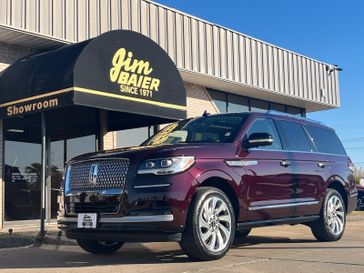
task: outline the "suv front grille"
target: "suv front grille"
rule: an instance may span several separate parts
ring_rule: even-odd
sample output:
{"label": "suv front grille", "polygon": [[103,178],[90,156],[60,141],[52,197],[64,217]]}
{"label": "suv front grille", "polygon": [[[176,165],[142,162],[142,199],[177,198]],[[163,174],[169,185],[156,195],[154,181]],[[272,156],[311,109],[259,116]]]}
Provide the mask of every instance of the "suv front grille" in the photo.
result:
{"label": "suv front grille", "polygon": [[107,213],[114,214],[118,212],[120,205],[121,204],[117,201],[111,202],[84,202],[68,203],[66,206],[66,213],[72,214],[76,213],[101,213],[99,214]]}
{"label": "suv front grille", "polygon": [[74,163],[70,165],[67,172],[66,183],[69,187],[70,191],[78,190],[85,191],[99,190],[112,189],[123,189],[127,178],[129,165],[129,159],[125,158],[120,159],[116,159],[94,160],[78,162]]}

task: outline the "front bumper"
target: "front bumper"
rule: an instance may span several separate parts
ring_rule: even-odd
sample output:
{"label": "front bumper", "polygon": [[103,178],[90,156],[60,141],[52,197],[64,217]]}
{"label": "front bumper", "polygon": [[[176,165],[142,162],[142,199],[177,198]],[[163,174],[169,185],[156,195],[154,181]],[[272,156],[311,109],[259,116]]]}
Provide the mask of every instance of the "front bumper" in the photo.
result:
{"label": "front bumper", "polygon": [[64,230],[67,237],[71,239],[98,240],[105,240],[131,242],[180,241],[181,237],[181,232],[171,231],[166,231],[165,228],[161,230],[161,224],[171,222],[174,220],[173,215],[169,214],[170,215],[159,215],[137,216],[113,217],[101,217],[98,221],[96,229],[86,229],[77,227],[77,217],[58,217],[57,222],[59,228]]}
{"label": "front bumper", "polygon": [[[110,240],[110,235],[115,241],[115,238],[125,241],[178,241],[184,229],[190,202],[197,183],[192,174],[188,172],[169,176],[159,176],[147,175],[135,177],[127,182],[123,191],[119,194],[104,194],[100,192],[89,192],[77,193],[73,195],[61,197],[62,204],[58,220],[58,227],[63,230],[68,238],[77,239],[92,239],[97,238],[105,240]],[[78,213],[94,213],[97,212],[98,218],[96,229],[89,229],[77,228],[77,217]],[[92,211],[88,205],[93,202],[100,202],[102,204],[113,202],[119,204],[119,209],[114,213],[107,213]],[[86,204],[78,207],[90,210],[88,211],[76,211],[77,206],[72,206],[74,210],[70,209],[70,204]],[[98,209],[105,209],[98,205]]]}

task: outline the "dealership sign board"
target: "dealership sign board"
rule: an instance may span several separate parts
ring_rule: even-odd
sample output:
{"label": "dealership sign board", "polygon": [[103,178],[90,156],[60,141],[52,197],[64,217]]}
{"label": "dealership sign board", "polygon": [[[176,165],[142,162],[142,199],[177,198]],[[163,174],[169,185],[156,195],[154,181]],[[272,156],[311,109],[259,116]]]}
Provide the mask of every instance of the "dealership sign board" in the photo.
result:
{"label": "dealership sign board", "polygon": [[22,58],[6,69],[0,78],[0,118],[6,118],[25,115],[48,110],[75,105],[90,107],[114,111],[132,113],[169,119],[180,119],[186,117],[186,94],[181,77],[174,63],[162,48],[152,40],[138,33],[124,30],[115,30],[86,41],[43,53],[29,56]]}

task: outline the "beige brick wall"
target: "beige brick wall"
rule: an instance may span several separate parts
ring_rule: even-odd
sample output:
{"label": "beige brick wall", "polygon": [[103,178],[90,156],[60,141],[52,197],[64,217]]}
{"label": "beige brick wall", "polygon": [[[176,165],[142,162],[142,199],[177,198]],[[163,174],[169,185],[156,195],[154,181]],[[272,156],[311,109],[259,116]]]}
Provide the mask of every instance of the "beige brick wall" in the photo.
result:
{"label": "beige brick wall", "polygon": [[104,150],[108,150],[116,148],[116,132],[109,132],[105,134],[104,135],[103,139],[104,143]]}
{"label": "beige brick wall", "polygon": [[200,116],[204,113],[205,109],[208,113],[212,114],[219,113],[219,112],[216,106],[212,101],[205,87],[198,85],[190,83],[185,82],[185,86],[187,94],[187,116],[190,117]]}

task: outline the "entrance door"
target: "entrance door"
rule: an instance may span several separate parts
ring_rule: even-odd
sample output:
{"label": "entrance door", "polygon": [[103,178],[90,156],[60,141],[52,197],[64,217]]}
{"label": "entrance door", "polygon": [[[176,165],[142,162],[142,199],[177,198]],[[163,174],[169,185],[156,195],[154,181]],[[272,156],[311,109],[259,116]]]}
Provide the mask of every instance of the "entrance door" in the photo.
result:
{"label": "entrance door", "polygon": [[[5,146],[5,221],[17,220],[40,219],[41,194],[41,145],[35,143],[15,141],[10,141],[6,140],[4,144]],[[13,133],[22,133],[21,130]]]}

